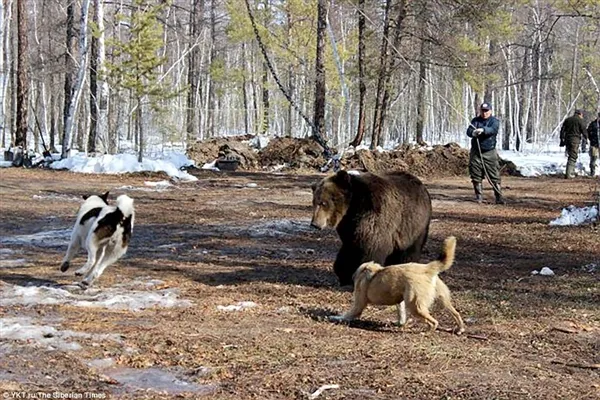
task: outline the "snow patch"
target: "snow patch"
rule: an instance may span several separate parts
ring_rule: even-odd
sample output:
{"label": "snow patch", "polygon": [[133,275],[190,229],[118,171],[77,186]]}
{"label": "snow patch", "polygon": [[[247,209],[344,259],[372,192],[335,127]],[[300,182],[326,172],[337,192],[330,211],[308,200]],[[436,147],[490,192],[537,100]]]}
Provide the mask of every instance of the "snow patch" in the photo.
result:
{"label": "snow patch", "polygon": [[251,237],[279,237],[299,234],[311,231],[309,219],[300,219],[296,220],[282,219],[271,220],[255,224],[248,227],[244,233],[249,235]]}
{"label": "snow patch", "polygon": [[566,208],[562,209],[560,217],[548,223],[553,226],[580,225],[593,222],[598,220],[598,210],[597,206],[586,207],[582,208],[578,208],[572,205],[571,205]]}
{"label": "snow patch", "polygon": [[98,341],[108,340],[121,341],[120,336],[115,334],[92,334],[67,330],[59,330],[52,326],[36,324],[31,318],[25,317],[16,317],[12,318],[0,318],[0,325],[2,328],[2,339],[9,340],[22,340],[35,343],[51,350],[74,351],[81,349],[81,345],[71,339],[78,338],[87,338]]}
{"label": "snow patch", "polygon": [[0,237],[0,243],[5,244],[30,245],[41,247],[58,247],[67,246],[70,240],[71,232],[70,228],[57,230],[45,231],[27,235],[16,235],[9,237]]}
{"label": "snow patch", "polygon": [[218,310],[227,312],[236,311],[240,311],[245,309],[257,307],[259,305],[254,302],[250,301],[243,301],[233,305],[226,306],[218,305],[217,308]]}
{"label": "snow patch", "polygon": [[119,174],[129,172],[133,172],[150,171],[157,172],[161,171],[166,173],[171,177],[179,179],[183,181],[196,181],[197,178],[180,169],[185,166],[193,165],[193,161],[181,154],[173,153],[162,159],[157,159],[145,158],[141,163],[137,161],[137,156],[132,154],[107,154],[97,157],[89,157],[83,153],[79,153],[68,158],[52,163],[50,168],[57,169],[67,169],[78,173]]}
{"label": "snow patch", "polygon": [[[170,308],[175,307],[186,307],[192,304],[189,300],[179,299],[177,291],[173,289],[166,289],[150,291],[137,291],[117,286],[105,289],[97,289],[91,288],[80,294],[73,293],[60,287],[42,286],[32,286],[4,285],[0,290],[0,306],[21,305],[28,306],[66,304],[78,307],[90,307],[136,311],[156,307]],[[147,282],[144,286],[149,287],[157,286],[157,282]]]}
{"label": "snow patch", "polygon": [[25,259],[0,259],[0,268],[16,268],[24,266],[28,263]]}

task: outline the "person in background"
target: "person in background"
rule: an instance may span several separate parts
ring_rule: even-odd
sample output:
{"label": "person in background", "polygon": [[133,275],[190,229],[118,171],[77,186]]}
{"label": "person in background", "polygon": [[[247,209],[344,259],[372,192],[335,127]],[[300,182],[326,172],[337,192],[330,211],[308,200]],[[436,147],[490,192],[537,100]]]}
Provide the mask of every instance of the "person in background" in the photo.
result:
{"label": "person in background", "polygon": [[587,134],[585,125],[583,119],[583,110],[576,109],[574,115],[564,120],[560,133],[560,147],[566,147],[566,150],[568,157],[565,175],[566,180],[572,178],[574,173],[579,151],[581,141],[583,137],[587,139]]}
{"label": "person in background", "polygon": [[490,104],[486,102],[480,105],[479,115],[472,120],[467,130],[467,135],[471,138],[471,144],[469,166],[469,172],[473,185],[477,202],[483,202],[482,182],[486,174],[494,191],[496,204],[505,204],[501,189],[501,184],[499,162],[499,158],[496,149],[497,134],[499,130],[500,124],[499,120],[492,115],[492,108]]}
{"label": "person in background", "polygon": [[600,154],[599,140],[600,128],[600,112],[598,112],[597,118],[591,122],[587,128],[587,131],[590,148],[589,150],[590,160],[590,176],[595,176],[596,170],[596,165],[598,161]]}

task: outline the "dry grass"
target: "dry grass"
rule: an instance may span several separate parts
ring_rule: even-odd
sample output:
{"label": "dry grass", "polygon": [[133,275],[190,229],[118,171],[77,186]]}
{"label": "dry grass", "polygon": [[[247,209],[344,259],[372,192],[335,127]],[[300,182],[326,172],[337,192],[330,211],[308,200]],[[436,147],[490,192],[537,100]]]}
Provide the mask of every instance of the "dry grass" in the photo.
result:
{"label": "dry grass", "polygon": [[[464,337],[441,331],[426,336],[426,325],[418,323],[404,329],[396,328],[394,308],[369,307],[361,319],[349,325],[328,322],[324,316],[346,310],[351,293],[338,290],[331,266],[339,244],[335,233],[296,229],[278,237],[269,226],[258,233],[248,227],[275,220],[307,220],[310,216],[310,185],[318,175],[224,174],[200,172],[198,182],[178,185],[166,191],[128,191],[136,202],[136,228],[128,256],[107,270],[96,285],[104,289],[142,277],[164,281],[161,287],[178,288],[180,297],[193,301],[191,308],[153,308],[136,312],[64,305],[6,306],[0,309],[1,317],[21,316],[55,319],[62,330],[121,335],[121,341],[78,339],[83,348],[77,352],[51,351],[23,341],[0,346],[0,391],[89,391],[109,394],[114,398],[173,398],[170,394],[147,391],[134,392],[87,365],[86,360],[113,358],[119,367],[158,368],[178,372],[184,379],[212,388],[205,393],[183,393],[179,397],[231,399],[304,399],[324,384],[337,384],[341,387],[324,391],[318,399],[591,399],[600,396],[597,365],[600,361],[600,273],[585,272],[583,265],[600,262],[600,238],[592,226],[554,227],[547,225],[568,204],[589,205],[589,180],[504,178],[508,206],[479,205],[471,201],[471,187],[467,178],[432,179],[426,182],[434,198],[434,217],[424,259],[436,255],[443,239],[450,234],[458,237],[456,264],[443,276],[468,327]],[[111,189],[115,199],[125,185],[141,187],[148,176],[98,176],[13,168],[0,170],[0,237],[71,227],[77,208],[76,196]],[[0,286],[31,282],[70,283],[74,278],[57,270],[66,248],[1,245],[21,252],[31,265],[0,269]],[[241,301],[255,301],[259,306],[239,312],[221,312],[216,307]],[[547,266],[555,270],[555,277],[531,276],[530,271]],[[435,307],[433,313],[444,328],[452,326],[451,318]]]}

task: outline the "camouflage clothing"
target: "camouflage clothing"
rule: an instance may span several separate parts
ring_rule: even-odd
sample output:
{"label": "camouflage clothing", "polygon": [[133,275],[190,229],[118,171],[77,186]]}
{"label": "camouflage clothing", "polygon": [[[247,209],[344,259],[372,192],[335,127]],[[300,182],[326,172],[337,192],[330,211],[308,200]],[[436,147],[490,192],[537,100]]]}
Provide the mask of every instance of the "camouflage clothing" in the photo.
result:
{"label": "camouflage clothing", "polygon": [[599,145],[600,123],[600,113],[598,118],[590,123],[587,129],[588,137],[590,145],[590,151],[589,149],[590,159],[590,176],[594,176],[596,171],[596,165],[598,161],[599,157],[600,149]]}
{"label": "camouflage clothing", "polygon": [[566,119],[563,123],[560,133],[560,146],[566,146],[566,150],[568,158],[565,175],[566,179],[572,177],[574,173],[580,147],[582,136],[587,139],[587,134],[585,125],[581,114],[576,113],[576,114]]}

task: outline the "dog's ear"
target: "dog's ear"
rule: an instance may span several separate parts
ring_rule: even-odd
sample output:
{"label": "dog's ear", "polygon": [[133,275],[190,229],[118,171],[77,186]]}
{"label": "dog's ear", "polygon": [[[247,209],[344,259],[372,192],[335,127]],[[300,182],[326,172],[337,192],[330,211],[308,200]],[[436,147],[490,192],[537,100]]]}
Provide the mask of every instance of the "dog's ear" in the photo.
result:
{"label": "dog's ear", "polygon": [[103,201],[107,204],[108,204],[108,201],[109,191],[107,191],[102,195],[100,196]]}

